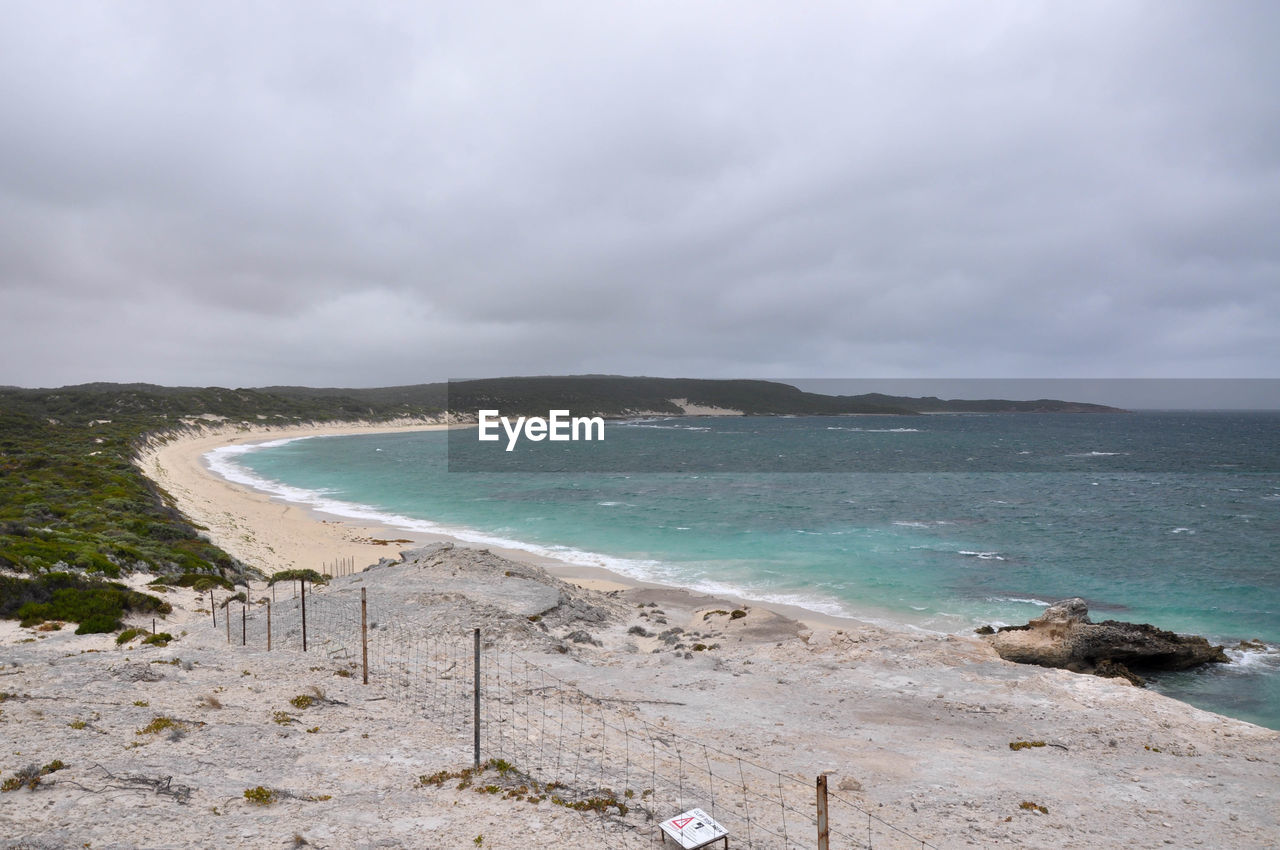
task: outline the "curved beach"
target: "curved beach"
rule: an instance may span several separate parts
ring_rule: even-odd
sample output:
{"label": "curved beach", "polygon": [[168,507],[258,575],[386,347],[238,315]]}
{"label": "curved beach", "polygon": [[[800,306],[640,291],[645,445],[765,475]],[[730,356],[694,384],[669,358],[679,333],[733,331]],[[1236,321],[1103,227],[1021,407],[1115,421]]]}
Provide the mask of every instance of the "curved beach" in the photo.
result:
{"label": "curved beach", "polygon": [[[522,552],[481,554],[459,546],[432,550],[418,561],[339,578],[322,595],[366,588],[377,618],[411,618],[430,597],[434,619],[480,617],[494,647],[515,644],[551,683],[541,696],[584,693],[631,728],[661,729],[811,784],[820,773],[844,800],[904,833],[873,846],[1269,847],[1280,832],[1280,733],[1200,710],[1123,682],[1005,663],[981,639],[931,634],[651,586],[587,568],[538,562]],[[195,789],[178,836],[168,828],[173,808],[121,790],[110,811],[76,833],[73,804],[43,805],[57,789],[8,796],[0,820],[103,845],[206,847],[209,834],[222,846],[259,847],[295,836],[319,846],[553,847],[572,831],[579,847],[658,846],[656,830],[611,834],[597,815],[466,791],[413,789],[418,776],[467,767],[470,739],[433,724],[383,682],[336,676],[321,656],[240,646],[209,626],[204,599],[176,590],[166,630],[187,632],[151,659],[192,661],[143,686],[129,674],[147,653],[115,648],[107,637],[60,635],[30,641],[15,625],[4,634],[5,651],[18,663],[3,687],[31,699],[6,703],[4,721],[21,723],[34,762],[53,757],[52,740],[67,763],[163,773]],[[224,550],[265,571],[319,567],[338,558],[353,558],[357,569],[436,541],[414,534],[327,517],[219,478],[200,459],[218,445],[339,432],[326,427],[283,431],[208,430],[154,445],[138,463]],[[273,724],[271,717],[308,686],[324,688],[328,699],[314,733]],[[150,716],[164,707],[193,725],[183,741],[151,743],[121,759]],[[703,651],[673,652],[655,636],[661,624],[707,640]],[[247,803],[240,792],[256,785],[297,791],[270,808]],[[99,734],[65,735],[68,718],[94,717]],[[545,617],[519,606],[549,594]],[[342,806],[304,798],[342,794]],[[208,696],[225,707],[209,711]],[[817,846],[808,835],[794,845]]]}

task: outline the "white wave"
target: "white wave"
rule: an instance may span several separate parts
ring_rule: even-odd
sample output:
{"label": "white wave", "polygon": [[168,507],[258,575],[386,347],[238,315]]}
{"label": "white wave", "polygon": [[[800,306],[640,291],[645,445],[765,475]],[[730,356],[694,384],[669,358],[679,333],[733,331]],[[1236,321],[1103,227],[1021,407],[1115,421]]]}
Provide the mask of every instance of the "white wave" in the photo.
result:
{"label": "white wave", "polygon": [[1126,456],[1130,453],[1124,452],[1116,452],[1090,451],[1089,452],[1073,453],[1066,455],[1069,457],[1101,457]]}
{"label": "white wave", "polygon": [[1169,532],[1172,534],[1184,534],[1193,535],[1197,532],[1193,529],[1185,527],[1176,527]]}
{"label": "white wave", "polygon": [[1045,608],[1049,607],[1052,603],[1039,599],[1027,597],[987,597],[986,601],[994,603],[1007,603],[1030,604]]}
{"label": "white wave", "polygon": [[1228,669],[1234,668],[1234,672],[1273,672],[1280,671],[1280,646],[1265,643],[1261,649],[1254,648],[1228,647],[1223,650],[1230,659],[1232,663]]}
{"label": "white wave", "polygon": [[863,433],[920,433],[923,429],[902,427],[903,428],[883,428],[879,429],[875,428],[848,427],[838,426],[827,426],[826,430],[831,431],[839,431]]}
{"label": "white wave", "polygon": [[974,557],[983,560],[995,560],[1004,561],[1005,559],[999,552],[987,551],[960,550],[958,554],[969,557]]}

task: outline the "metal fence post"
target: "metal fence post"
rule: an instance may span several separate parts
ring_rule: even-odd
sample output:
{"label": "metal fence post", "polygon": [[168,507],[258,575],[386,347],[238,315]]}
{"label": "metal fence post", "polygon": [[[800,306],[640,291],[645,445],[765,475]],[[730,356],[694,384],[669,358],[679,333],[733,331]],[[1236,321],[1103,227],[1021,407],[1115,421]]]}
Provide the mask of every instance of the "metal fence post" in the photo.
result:
{"label": "metal fence post", "polygon": [[303,651],[307,652],[307,635],[306,612],[306,591],[305,593],[306,584],[305,580],[300,581],[301,589],[301,617],[302,637]]}
{"label": "metal fence post", "polygon": [[480,628],[475,628],[474,633],[474,701],[473,721],[474,729],[474,766],[479,769],[480,763],[480,742],[481,738],[480,725],[481,702],[480,645]]}

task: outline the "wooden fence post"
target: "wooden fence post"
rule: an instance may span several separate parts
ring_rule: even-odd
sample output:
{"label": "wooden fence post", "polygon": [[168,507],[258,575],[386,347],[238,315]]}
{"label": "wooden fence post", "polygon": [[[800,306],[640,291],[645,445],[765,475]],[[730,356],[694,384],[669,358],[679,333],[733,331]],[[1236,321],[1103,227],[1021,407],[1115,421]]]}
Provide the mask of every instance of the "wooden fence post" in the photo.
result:
{"label": "wooden fence post", "polygon": [[362,652],[363,684],[368,685],[368,679],[367,612],[366,587],[361,587],[361,619],[362,641]]}
{"label": "wooden fence post", "polygon": [[271,603],[269,600],[267,603],[267,651],[270,652],[272,648],[272,626]]}
{"label": "wooden fence post", "polygon": [[827,791],[827,777],[824,773],[817,777],[817,850],[829,850],[828,800]]}

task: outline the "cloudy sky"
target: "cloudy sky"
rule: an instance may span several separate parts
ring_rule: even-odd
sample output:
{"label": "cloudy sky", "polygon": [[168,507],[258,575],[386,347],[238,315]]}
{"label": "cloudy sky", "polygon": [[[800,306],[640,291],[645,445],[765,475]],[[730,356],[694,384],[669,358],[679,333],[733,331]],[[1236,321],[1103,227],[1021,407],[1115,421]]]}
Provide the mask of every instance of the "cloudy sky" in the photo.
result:
{"label": "cloudy sky", "polygon": [[0,384],[47,386],[101,380],[179,384],[373,386],[488,375],[591,372],[717,377],[1280,377],[1280,4],[1261,2],[750,2],[262,3],[0,2]]}

